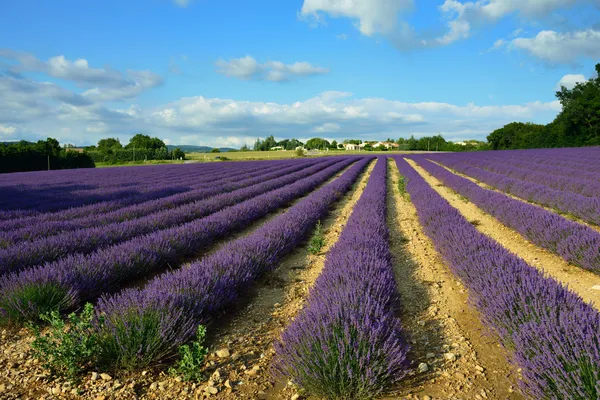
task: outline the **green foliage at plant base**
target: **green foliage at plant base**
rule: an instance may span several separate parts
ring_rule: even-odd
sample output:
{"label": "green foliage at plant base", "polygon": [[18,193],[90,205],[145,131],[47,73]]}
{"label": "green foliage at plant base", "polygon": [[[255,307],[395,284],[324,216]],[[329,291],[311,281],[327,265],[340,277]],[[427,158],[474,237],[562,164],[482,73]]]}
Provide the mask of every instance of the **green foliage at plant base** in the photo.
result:
{"label": "green foliage at plant base", "polygon": [[311,254],[318,254],[325,244],[324,232],[320,221],[318,221],[314,232],[310,240],[308,249]]}
{"label": "green foliage at plant base", "polygon": [[31,325],[35,338],[31,346],[33,350],[33,355],[43,363],[41,364],[54,375],[68,379],[72,381],[77,381],[79,376],[93,365],[98,353],[98,338],[93,326],[94,312],[93,306],[87,303],[79,316],[73,313],[67,317],[68,325],[57,311],[41,315],[40,319],[49,323],[49,331],[44,334],[39,327]]}
{"label": "green foliage at plant base", "polygon": [[197,381],[202,379],[201,369],[204,364],[204,360],[208,352],[207,348],[203,347],[206,335],[206,328],[201,325],[198,328],[196,335],[196,340],[191,342],[189,345],[182,345],[179,349],[180,358],[176,366],[169,369],[169,372],[175,375],[181,376],[185,381]]}

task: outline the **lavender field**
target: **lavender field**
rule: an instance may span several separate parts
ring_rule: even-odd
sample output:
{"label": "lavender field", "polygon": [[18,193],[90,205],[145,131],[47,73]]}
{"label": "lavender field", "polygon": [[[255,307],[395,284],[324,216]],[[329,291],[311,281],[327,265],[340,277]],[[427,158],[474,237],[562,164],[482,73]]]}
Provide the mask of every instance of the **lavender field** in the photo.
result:
{"label": "lavender field", "polygon": [[448,153],[356,155],[259,161],[161,165],[141,167],[30,172],[0,175],[0,399],[69,399],[319,399],[600,399],[600,147],[581,148]]}

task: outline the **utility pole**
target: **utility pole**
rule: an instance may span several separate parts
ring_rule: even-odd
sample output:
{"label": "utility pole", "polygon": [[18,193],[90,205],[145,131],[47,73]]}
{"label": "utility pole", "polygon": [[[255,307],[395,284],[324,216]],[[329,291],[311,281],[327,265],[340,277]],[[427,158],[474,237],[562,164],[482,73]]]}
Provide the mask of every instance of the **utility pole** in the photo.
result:
{"label": "utility pole", "polygon": [[135,162],[135,146],[133,146],[133,162]]}
{"label": "utility pole", "polygon": [[428,142],[427,151],[431,150],[430,149],[430,141],[428,138]]}
{"label": "utility pole", "polygon": [[50,171],[50,156],[48,155],[47,157],[48,171]]}

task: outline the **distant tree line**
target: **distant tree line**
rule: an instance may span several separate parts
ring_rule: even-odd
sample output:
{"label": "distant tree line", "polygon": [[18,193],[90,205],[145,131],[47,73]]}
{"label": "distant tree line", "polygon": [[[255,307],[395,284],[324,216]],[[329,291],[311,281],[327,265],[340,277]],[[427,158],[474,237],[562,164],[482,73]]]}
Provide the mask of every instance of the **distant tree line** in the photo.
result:
{"label": "distant tree line", "polygon": [[91,146],[85,147],[84,152],[88,155],[96,162],[103,162],[111,164],[117,164],[125,162],[153,160],[172,160],[185,159],[185,153],[178,148],[169,151],[165,143],[158,138],[142,134],[137,134],[132,137],[127,145],[123,146],[117,138],[107,138],[99,140],[96,146]]}
{"label": "distant tree line", "polygon": [[600,145],[600,63],[595,66],[596,76],[585,82],[578,83],[574,88],[568,89],[563,86],[555,94],[562,106],[562,110],[552,122],[546,125],[516,122],[510,123],[492,132],[487,138],[490,148],[495,150],[508,149],[575,147]]}
{"label": "distant tree line", "polygon": [[420,151],[444,151],[461,152],[481,150],[485,150],[489,149],[485,142],[474,140],[467,140],[460,142],[447,141],[439,134],[435,136],[428,136],[417,139],[412,136],[408,139],[404,138],[399,138],[396,142],[399,146],[399,150]]}
{"label": "distant tree line", "polygon": [[[268,151],[275,147],[281,147],[285,150],[294,150],[298,147],[302,147],[304,144],[300,141],[296,139],[285,139],[280,141],[276,141],[272,135],[263,140],[259,138],[255,141],[253,148],[254,151]],[[249,147],[245,145],[239,150],[244,151],[249,151]]]}
{"label": "distant tree line", "polygon": [[[323,138],[311,138],[305,144],[296,139],[287,139],[280,141],[276,141],[272,135],[263,140],[257,139],[253,148],[254,151],[268,151],[279,146],[286,150],[293,150],[299,147],[309,150],[335,150],[344,149],[346,144],[364,145],[361,149],[367,151],[388,151],[387,147],[383,145],[377,145],[377,141],[363,141],[359,139],[347,139],[340,143],[335,140],[330,142]],[[400,138],[396,140],[389,138],[385,142],[398,144],[398,150],[461,151],[471,151],[488,149],[485,142],[474,140],[468,140],[457,143],[445,140],[440,134],[436,136],[424,137],[416,139],[412,135],[409,139],[404,138]],[[249,147],[245,145],[239,151],[250,151]]]}
{"label": "distant tree line", "polygon": [[8,142],[0,143],[0,173],[26,171],[47,170],[49,167],[51,170],[77,168],[95,168],[94,161],[89,155],[72,150],[68,147],[62,148],[57,140],[49,137],[48,139],[35,142],[22,141],[16,142]]}

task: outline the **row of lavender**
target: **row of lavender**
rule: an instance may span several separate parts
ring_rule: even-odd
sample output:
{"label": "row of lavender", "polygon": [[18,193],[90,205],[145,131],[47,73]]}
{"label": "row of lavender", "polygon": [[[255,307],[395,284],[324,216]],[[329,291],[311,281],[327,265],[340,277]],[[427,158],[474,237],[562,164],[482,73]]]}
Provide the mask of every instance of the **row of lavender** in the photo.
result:
{"label": "row of lavender", "polygon": [[[146,183],[153,186],[153,190],[138,197],[118,199],[111,201],[104,201],[82,206],[67,208],[52,212],[38,213],[34,215],[15,217],[0,221],[0,230],[14,230],[28,227],[32,225],[42,224],[54,221],[74,220],[107,213],[118,212],[120,209],[171,196],[167,192],[173,185],[173,181],[161,179],[157,182]],[[203,172],[198,176],[187,174],[180,177],[174,182],[178,188],[177,194],[209,187],[221,179],[235,180],[237,178],[243,179],[251,174],[260,172],[267,173],[296,164],[297,160],[293,163],[285,164],[267,162],[241,169],[226,168],[221,171]]]}
{"label": "row of lavender", "polygon": [[0,200],[0,207],[5,210],[20,209],[26,209],[43,212],[67,207],[93,203],[101,200],[129,196],[149,191],[152,183],[176,181],[188,177],[201,177],[203,173],[210,173],[216,169],[208,167],[191,168],[187,166],[181,166],[180,171],[176,171],[171,168],[159,172],[155,167],[150,171],[138,169],[127,174],[122,171],[115,173],[111,170],[122,170],[120,169],[109,169],[109,174],[102,173],[107,170],[91,170],[99,172],[82,174],[76,179],[62,179],[67,173],[63,174],[59,172],[45,171],[47,175],[47,180],[39,180],[44,177],[38,172],[33,172],[23,176],[21,182],[13,182],[10,176],[0,176],[0,181],[3,191],[7,191],[15,196],[4,196]]}
{"label": "row of lavender", "polygon": [[269,191],[282,187],[299,179],[306,177],[340,161],[330,159],[316,165],[291,173],[277,172],[275,178],[263,182],[260,175],[247,179],[255,184],[248,186],[244,181],[240,189],[229,192],[219,190],[216,195],[204,197],[190,203],[142,216],[138,218],[126,221],[68,231],[55,235],[18,243],[4,249],[0,249],[0,275],[10,272],[20,270],[46,262],[58,260],[72,253],[87,254],[107,246],[111,246],[142,235],[171,228],[208,215],[227,207]]}
{"label": "row of lavender", "polygon": [[[588,197],[578,193],[554,189],[544,184],[542,179],[538,182],[525,181],[496,173],[480,168],[468,165],[460,160],[467,156],[454,154],[429,157],[455,170],[478,180],[500,190],[532,202],[552,208],[562,213],[570,214],[592,224],[600,225],[600,197]],[[548,179],[554,179],[549,175]]]}
{"label": "row of lavender", "polygon": [[[108,231],[112,230],[125,231],[123,222],[135,220],[153,218],[154,229],[159,229],[160,212],[172,214],[178,212],[186,212],[190,219],[196,214],[199,206],[199,201],[214,196],[221,195],[287,175],[319,163],[323,169],[334,161],[321,159],[320,163],[313,161],[297,162],[289,167],[279,166],[266,169],[255,170],[242,174],[231,176],[211,176],[213,184],[208,187],[205,183],[196,189],[181,193],[124,207],[108,213],[91,213],[84,217],[79,218],[52,220],[46,221],[42,218],[37,218],[35,222],[27,226],[19,228],[9,228],[0,233],[0,246],[7,247],[23,241],[37,238],[54,236],[66,232],[73,232],[62,236],[74,235],[80,237],[87,235],[84,229],[96,227],[103,230],[104,237],[110,235]],[[144,230],[140,228],[140,235]]]}
{"label": "row of lavender", "polygon": [[432,239],[436,248],[455,273],[469,289],[470,300],[480,311],[485,321],[498,335],[522,371],[524,392],[537,399],[600,399],[600,314],[576,295],[508,251],[495,241],[480,233],[454,208],[436,193],[405,160],[397,156],[396,163],[401,173],[407,180],[406,188],[417,210],[420,221],[425,231]]}
{"label": "row of lavender", "polygon": [[[56,261],[0,277],[0,320],[16,322],[36,318],[43,311],[56,309],[67,310],[75,307],[104,293],[116,291],[129,282],[170,265],[176,265],[187,256],[192,256],[213,243],[217,239],[244,227],[311,191],[350,164],[356,162],[357,158],[337,159],[328,167],[278,189],[268,191],[236,204],[237,200],[213,214],[177,226],[140,236],[113,246],[105,247],[87,255],[79,253],[66,256]],[[227,195],[237,198],[235,193]]]}
{"label": "row of lavender", "polygon": [[532,242],[562,257],[568,262],[596,273],[600,275],[600,232],[534,205],[523,202],[492,190],[485,189],[466,179],[454,174],[421,156],[411,157],[428,172],[459,194],[467,198],[483,210],[496,218],[505,225],[517,231]]}
{"label": "row of lavender", "polygon": [[110,211],[122,206],[149,199],[154,199],[169,194],[188,191],[199,184],[209,184],[211,175],[229,174],[255,167],[260,164],[273,166],[286,163],[272,161],[267,163],[245,163],[224,165],[221,169],[214,166],[209,167],[199,164],[177,166],[180,171],[166,170],[161,174],[157,171],[151,174],[146,173],[144,168],[136,170],[131,169],[126,179],[115,179],[114,184],[109,187],[104,187],[96,182],[93,177],[80,176],[78,182],[60,183],[49,185],[35,184],[35,178],[32,183],[29,176],[26,184],[17,184],[9,185],[5,181],[0,199],[0,220],[5,220],[36,215],[42,212],[65,210],[69,208],[95,204],[104,205],[104,211]]}
{"label": "row of lavender", "polygon": [[386,219],[386,179],[387,163],[385,157],[380,157],[374,169],[364,192],[357,203],[339,239],[329,252],[323,270],[310,291],[307,302],[300,314],[287,328],[275,346],[277,359],[276,370],[285,377],[290,378],[312,394],[331,399],[365,399],[375,397],[403,378],[408,370],[406,360],[408,349],[399,320],[395,316],[399,303],[389,247]]}
{"label": "row of lavender", "polygon": [[[296,247],[328,212],[330,206],[347,192],[371,159],[362,158],[339,178],[301,200],[283,214],[264,224],[250,235],[225,244],[212,254],[186,268],[161,275],[150,282],[142,289],[129,289],[113,296],[105,296],[100,300],[97,312],[103,317],[104,323],[98,327],[103,338],[101,356],[113,365],[130,368],[143,366],[156,363],[175,354],[179,345],[189,340],[199,324],[207,324],[216,318],[222,309],[233,302],[263,274],[277,267],[279,261]],[[316,186],[308,181],[295,187],[291,192],[305,191]],[[273,201],[278,201],[278,197],[261,199],[261,205],[268,208]],[[289,195],[291,189],[285,188],[281,195]],[[222,221],[233,219],[220,217]],[[140,336],[139,332],[151,332]],[[317,173],[312,179],[319,179]]]}
{"label": "row of lavender", "polygon": [[600,147],[586,147],[582,148],[567,148],[545,149],[517,150],[491,151],[474,153],[474,157],[489,158],[502,158],[507,160],[511,163],[523,163],[521,162],[533,163],[542,166],[574,169],[596,173],[600,172],[600,162],[598,155],[600,151]]}
{"label": "row of lavender", "polygon": [[472,167],[501,175],[523,181],[536,183],[558,191],[575,193],[588,197],[600,197],[600,181],[597,173],[590,172],[586,173],[575,168],[559,168],[549,165],[541,165],[534,163],[520,161],[516,162],[502,157],[477,157],[463,158],[459,156],[450,157],[442,155],[439,160],[448,159],[453,164],[455,169]]}

